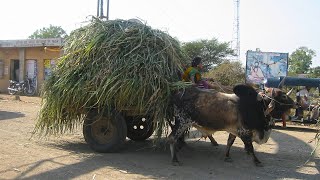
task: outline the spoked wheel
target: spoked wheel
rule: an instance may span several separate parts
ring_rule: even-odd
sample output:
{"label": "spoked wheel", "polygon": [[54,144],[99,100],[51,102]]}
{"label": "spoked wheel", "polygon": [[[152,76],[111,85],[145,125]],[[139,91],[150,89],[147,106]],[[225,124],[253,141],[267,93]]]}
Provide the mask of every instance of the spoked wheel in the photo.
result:
{"label": "spoked wheel", "polygon": [[142,141],[147,139],[153,134],[154,130],[152,119],[148,117],[138,116],[128,116],[130,117],[126,117],[127,129],[127,137],[135,141]]}
{"label": "spoked wheel", "polygon": [[115,152],[119,150],[124,144],[126,139],[127,133],[127,128],[126,123],[123,117],[119,113],[115,113],[108,115],[104,115],[102,116],[98,114],[96,110],[90,111],[85,119],[83,127],[83,133],[85,141],[87,142],[92,149],[98,152]]}
{"label": "spoked wheel", "polygon": [[36,91],[34,87],[32,85],[30,88],[26,88],[24,89],[24,93],[29,96],[33,96],[34,95]]}

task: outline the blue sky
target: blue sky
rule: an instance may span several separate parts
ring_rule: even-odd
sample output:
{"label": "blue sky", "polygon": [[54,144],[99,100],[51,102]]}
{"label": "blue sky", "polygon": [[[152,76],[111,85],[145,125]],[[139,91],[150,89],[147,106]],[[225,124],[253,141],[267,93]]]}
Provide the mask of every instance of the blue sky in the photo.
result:
{"label": "blue sky", "polygon": [[[313,60],[313,66],[320,66],[320,25],[319,21],[320,15],[320,0],[240,0],[240,36],[241,60],[245,65],[245,54],[247,50],[254,50],[259,47],[262,51],[291,53],[297,48],[301,46],[306,46],[316,51],[317,56]],[[110,0],[110,10],[109,15],[110,19],[124,19],[137,18],[141,19],[154,28],[160,29],[168,32],[171,36],[175,37],[184,42],[202,39],[208,39],[217,38],[221,41],[232,41],[234,13],[234,0],[154,0]],[[17,39],[25,39],[36,30],[51,25],[60,26],[69,33],[73,30],[83,25],[89,15],[96,15],[97,5],[97,0],[57,0],[53,1],[45,0],[0,0],[0,15],[1,19],[0,40]]]}

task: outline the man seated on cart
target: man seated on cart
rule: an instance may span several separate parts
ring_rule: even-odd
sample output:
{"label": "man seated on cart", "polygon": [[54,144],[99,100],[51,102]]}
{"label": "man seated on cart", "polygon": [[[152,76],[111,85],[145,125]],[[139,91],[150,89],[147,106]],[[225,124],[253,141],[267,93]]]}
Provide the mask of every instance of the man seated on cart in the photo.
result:
{"label": "man seated on cart", "polygon": [[298,107],[296,110],[295,116],[294,119],[301,119],[302,122],[303,120],[304,114],[304,110],[308,110],[309,111],[308,115],[310,120],[313,120],[318,119],[319,114],[318,107],[319,109],[318,105],[313,105],[311,102],[311,98],[309,97],[313,95],[310,92],[311,87],[305,86],[307,87],[304,87],[296,93],[296,99],[298,106]]}

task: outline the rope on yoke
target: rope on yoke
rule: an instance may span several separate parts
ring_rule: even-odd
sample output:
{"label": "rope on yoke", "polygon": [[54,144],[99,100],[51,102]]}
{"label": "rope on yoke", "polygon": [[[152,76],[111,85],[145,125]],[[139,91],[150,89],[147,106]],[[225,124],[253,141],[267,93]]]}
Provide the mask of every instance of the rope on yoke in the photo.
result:
{"label": "rope on yoke", "polygon": [[228,93],[224,90],[227,89],[230,91],[232,91],[232,90],[225,87],[225,89],[220,85],[221,84],[215,81],[212,82],[215,83],[224,93]]}
{"label": "rope on yoke", "polygon": [[272,100],[280,104],[281,105],[289,105],[287,106],[292,105],[294,104],[289,104],[280,102],[271,97],[269,97],[269,96],[265,94],[261,94],[262,96],[267,97],[267,98]]}

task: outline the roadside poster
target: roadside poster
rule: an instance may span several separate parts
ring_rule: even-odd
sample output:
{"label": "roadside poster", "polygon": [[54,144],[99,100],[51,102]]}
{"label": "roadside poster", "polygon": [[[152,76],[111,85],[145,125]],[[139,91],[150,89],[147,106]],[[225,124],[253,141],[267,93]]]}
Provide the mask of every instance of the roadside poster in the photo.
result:
{"label": "roadside poster", "polygon": [[247,51],[246,58],[246,82],[248,83],[259,84],[263,83],[264,80],[268,78],[275,77],[283,76],[287,76],[288,66],[288,53],[267,52],[253,51]]}

